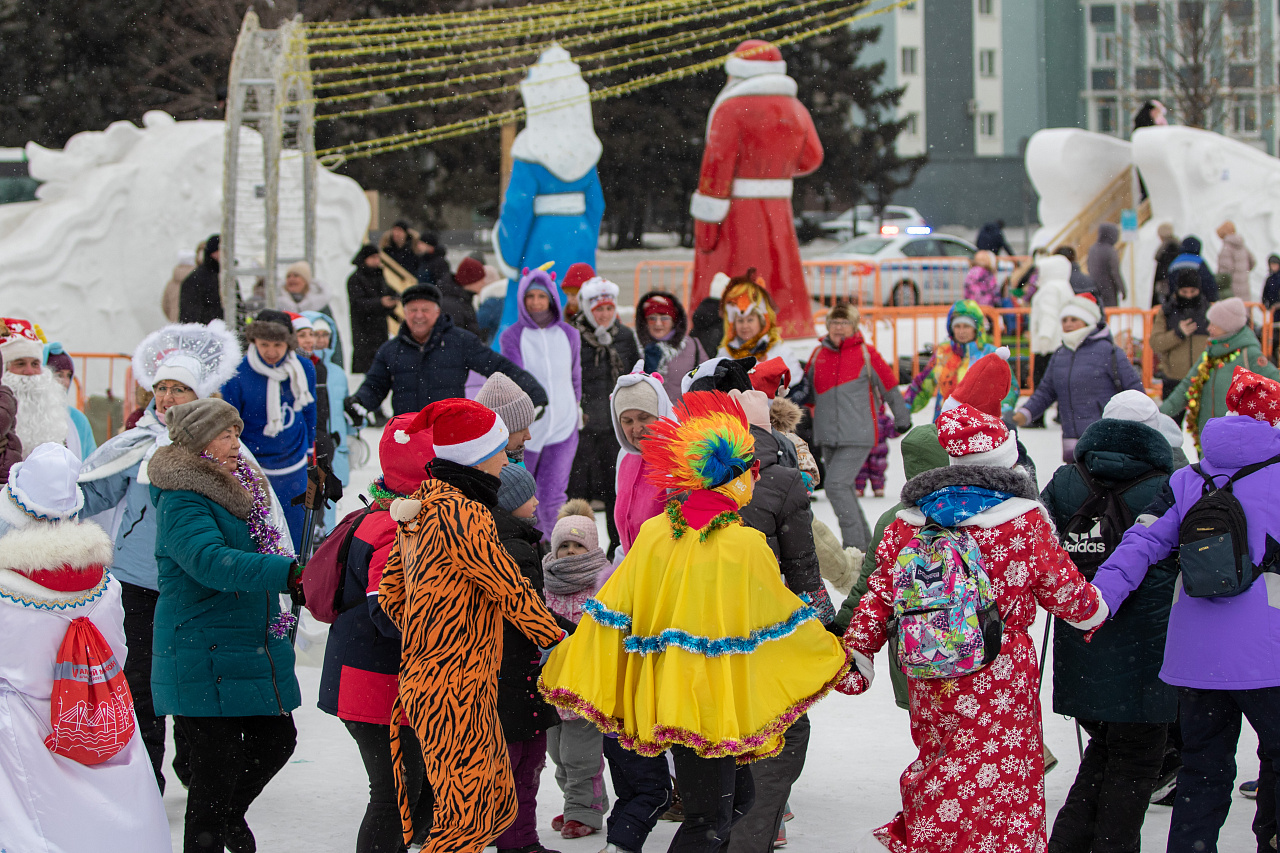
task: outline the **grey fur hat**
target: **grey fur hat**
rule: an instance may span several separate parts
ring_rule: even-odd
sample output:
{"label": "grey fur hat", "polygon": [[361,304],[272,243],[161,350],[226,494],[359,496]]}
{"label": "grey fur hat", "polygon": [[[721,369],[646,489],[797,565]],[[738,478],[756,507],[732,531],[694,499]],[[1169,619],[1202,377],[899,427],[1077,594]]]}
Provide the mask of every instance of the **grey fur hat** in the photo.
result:
{"label": "grey fur hat", "polygon": [[197,454],[203,452],[210,442],[230,426],[242,433],[244,425],[237,410],[232,405],[221,399],[209,398],[197,400],[172,407],[165,413],[170,439],[176,445]]}

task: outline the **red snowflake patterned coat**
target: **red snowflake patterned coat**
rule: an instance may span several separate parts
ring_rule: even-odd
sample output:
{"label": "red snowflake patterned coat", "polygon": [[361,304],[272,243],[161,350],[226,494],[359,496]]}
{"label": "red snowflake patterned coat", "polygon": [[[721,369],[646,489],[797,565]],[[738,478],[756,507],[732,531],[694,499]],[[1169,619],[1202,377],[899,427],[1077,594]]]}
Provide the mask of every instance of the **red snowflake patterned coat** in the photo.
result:
{"label": "red snowflake patterned coat", "polygon": [[[1010,499],[963,522],[980,546],[1004,624],[1001,654],[988,666],[973,675],[952,679],[909,679],[911,732],[920,754],[900,776],[903,811],[873,833],[892,853],[1043,853],[1047,847],[1041,717],[1036,654],[1028,630],[1034,621],[1037,602],[1052,614],[1088,629],[1105,614],[1096,591],[1081,575],[1059,544],[1045,512],[1028,497]],[[871,658],[888,640],[887,625],[893,615],[893,571],[898,554],[925,521],[918,509],[903,510],[886,531],[876,554],[876,569],[843,639],[846,647]],[[870,685],[857,672],[841,686],[841,692],[860,693]],[[965,469],[951,468],[932,473],[953,480]],[[915,480],[904,491],[905,502]]]}

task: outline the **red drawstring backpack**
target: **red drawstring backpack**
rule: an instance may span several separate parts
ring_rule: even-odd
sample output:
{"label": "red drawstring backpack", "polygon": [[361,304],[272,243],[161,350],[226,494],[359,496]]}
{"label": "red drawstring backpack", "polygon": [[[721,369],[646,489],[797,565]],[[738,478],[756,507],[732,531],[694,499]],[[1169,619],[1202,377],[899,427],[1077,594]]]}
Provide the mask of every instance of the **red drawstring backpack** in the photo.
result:
{"label": "red drawstring backpack", "polygon": [[133,700],[121,666],[103,635],[88,618],[80,617],[71,621],[55,659],[51,711],[52,734],[45,739],[46,746],[54,753],[87,765],[96,765],[109,760],[125,747],[135,732],[136,722]]}

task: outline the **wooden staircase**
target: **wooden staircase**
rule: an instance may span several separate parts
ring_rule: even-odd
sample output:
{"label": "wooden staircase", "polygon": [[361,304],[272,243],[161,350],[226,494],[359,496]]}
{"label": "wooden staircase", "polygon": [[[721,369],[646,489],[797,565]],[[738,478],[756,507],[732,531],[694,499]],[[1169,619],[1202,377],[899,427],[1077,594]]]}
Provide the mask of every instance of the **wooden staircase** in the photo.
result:
{"label": "wooden staircase", "polygon": [[[1120,226],[1121,211],[1134,207],[1133,189],[1136,183],[1131,165],[1109,183],[1103,190],[1045,245],[1051,251],[1063,245],[1072,246],[1076,253],[1077,261],[1083,269],[1089,250],[1096,241],[1098,226],[1105,222]],[[1151,218],[1150,199],[1144,199],[1137,206],[1139,228]],[[1122,241],[1115,247],[1121,254],[1129,247]]]}

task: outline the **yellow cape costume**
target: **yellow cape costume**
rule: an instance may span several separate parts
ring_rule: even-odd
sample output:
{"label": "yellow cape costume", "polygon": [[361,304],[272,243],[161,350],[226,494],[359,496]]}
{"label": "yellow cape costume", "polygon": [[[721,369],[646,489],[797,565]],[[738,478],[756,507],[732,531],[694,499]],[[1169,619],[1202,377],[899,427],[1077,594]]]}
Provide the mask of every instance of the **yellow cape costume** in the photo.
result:
{"label": "yellow cape costume", "polygon": [[847,670],[846,656],[836,637],[825,630],[811,607],[784,586],[775,557],[761,532],[744,527],[736,513],[721,513],[699,531],[689,529],[674,502],[665,514],[646,521],[623,563],[588,606],[576,633],[553,650],[539,683],[548,701],[593,721],[605,734],[616,734],[624,747],[642,755],[656,756],[674,745],[685,745],[707,758],[735,755],[741,764],[775,755],[781,749],[785,730],[839,681]]}

